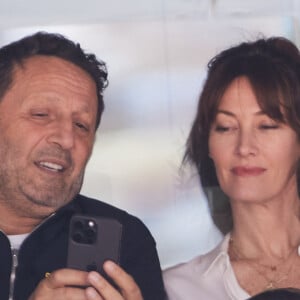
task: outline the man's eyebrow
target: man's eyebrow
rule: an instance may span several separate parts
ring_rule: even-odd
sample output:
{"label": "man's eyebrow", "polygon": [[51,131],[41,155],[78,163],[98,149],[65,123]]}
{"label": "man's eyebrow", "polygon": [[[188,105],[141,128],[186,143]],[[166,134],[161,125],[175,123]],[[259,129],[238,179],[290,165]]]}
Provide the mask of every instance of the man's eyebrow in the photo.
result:
{"label": "man's eyebrow", "polygon": [[[39,104],[45,104],[52,103],[50,104],[57,103],[61,103],[63,100],[58,97],[54,96],[49,96],[42,99],[41,99]],[[88,113],[92,112],[92,110],[90,106],[88,104],[84,103],[82,105],[81,103],[79,109],[80,107],[81,112]]]}

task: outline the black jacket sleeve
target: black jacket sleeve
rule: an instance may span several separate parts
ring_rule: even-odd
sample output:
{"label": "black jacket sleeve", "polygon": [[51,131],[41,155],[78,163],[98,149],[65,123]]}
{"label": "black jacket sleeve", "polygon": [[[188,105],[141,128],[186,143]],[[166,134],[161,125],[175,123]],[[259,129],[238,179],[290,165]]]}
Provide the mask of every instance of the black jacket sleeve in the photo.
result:
{"label": "black jacket sleeve", "polygon": [[121,266],[133,277],[140,288],[141,289],[144,300],[162,300],[166,299],[162,278],[160,265],[155,242],[151,234],[144,224],[138,219],[131,216],[130,218],[124,227],[123,239],[121,251]]}

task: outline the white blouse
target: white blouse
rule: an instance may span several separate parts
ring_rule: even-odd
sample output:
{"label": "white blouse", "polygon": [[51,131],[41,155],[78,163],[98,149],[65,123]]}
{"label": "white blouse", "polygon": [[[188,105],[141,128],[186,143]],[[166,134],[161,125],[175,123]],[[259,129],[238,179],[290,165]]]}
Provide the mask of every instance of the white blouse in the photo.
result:
{"label": "white blouse", "polygon": [[199,256],[186,263],[180,264],[165,270],[163,274],[164,282],[168,297],[169,300],[198,300],[202,299],[215,300],[244,300],[249,298],[250,296],[247,292],[240,287],[233,271],[228,254],[228,249],[230,234],[227,234],[219,245],[211,251],[204,255]]}

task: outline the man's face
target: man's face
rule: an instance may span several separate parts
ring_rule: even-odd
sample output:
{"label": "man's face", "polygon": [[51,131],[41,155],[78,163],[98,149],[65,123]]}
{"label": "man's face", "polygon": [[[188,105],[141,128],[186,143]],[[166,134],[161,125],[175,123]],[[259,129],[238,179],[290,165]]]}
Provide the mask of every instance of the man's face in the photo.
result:
{"label": "man's face", "polygon": [[67,203],[79,192],[82,184],[85,167],[92,151],[95,134],[95,129],[97,105],[97,96],[95,83],[87,73],[71,63],[56,57],[37,56],[27,59],[22,69],[19,65],[15,68],[12,85],[0,102],[0,209],[2,204],[24,216],[30,217],[46,216]]}

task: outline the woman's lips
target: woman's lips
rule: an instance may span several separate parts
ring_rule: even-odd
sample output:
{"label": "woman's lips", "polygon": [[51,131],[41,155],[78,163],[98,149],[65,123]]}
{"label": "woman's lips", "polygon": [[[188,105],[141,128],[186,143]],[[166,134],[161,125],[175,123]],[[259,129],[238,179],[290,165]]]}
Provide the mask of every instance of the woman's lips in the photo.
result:
{"label": "woman's lips", "polygon": [[265,172],[266,169],[265,168],[257,167],[248,167],[238,166],[231,169],[231,170],[234,175],[243,177],[250,176],[258,176]]}

